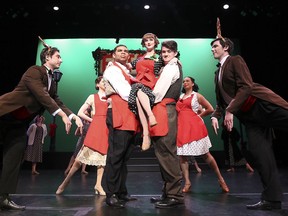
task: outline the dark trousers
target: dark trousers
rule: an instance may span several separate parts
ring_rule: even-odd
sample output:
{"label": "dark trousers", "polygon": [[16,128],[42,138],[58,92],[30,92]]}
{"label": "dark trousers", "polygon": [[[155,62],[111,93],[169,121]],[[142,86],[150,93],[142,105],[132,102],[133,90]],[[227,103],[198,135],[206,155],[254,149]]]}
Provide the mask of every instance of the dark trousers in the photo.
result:
{"label": "dark trousers", "polygon": [[270,201],[282,201],[282,192],[281,183],[279,178],[277,166],[273,151],[272,145],[273,137],[273,128],[278,129],[288,130],[288,110],[282,108],[276,105],[263,100],[257,99],[255,103],[252,107],[248,112],[241,112],[236,115],[239,119],[245,126],[248,140],[249,149],[255,161],[255,167],[259,173],[263,187],[262,195],[262,199]]}
{"label": "dark trousers", "polygon": [[167,135],[162,137],[152,137],[152,141],[154,146],[156,156],[158,160],[160,168],[161,175],[164,182],[163,191],[163,195],[169,198],[173,198],[183,202],[184,198],[181,190],[182,176],[180,167],[179,158],[177,155],[176,139],[177,131],[177,113],[174,105],[168,105],[166,106],[168,117],[168,124],[169,130]]}
{"label": "dark trousers", "polygon": [[106,197],[108,198],[115,194],[118,196],[120,195],[124,195],[128,194],[126,185],[127,175],[127,163],[135,146],[133,144],[135,132],[131,131],[118,130],[113,128],[112,111],[111,109],[108,109],[107,114],[107,125],[109,132],[108,141],[109,145],[107,155],[106,164],[102,180],[102,184],[104,189],[106,193]]}
{"label": "dark trousers", "polygon": [[29,122],[25,122],[14,120],[10,120],[4,119],[0,116],[0,145],[2,145],[3,151],[3,160],[1,176],[0,181],[0,196],[3,196],[5,194],[12,194],[16,192],[16,191],[20,169],[22,163],[23,157],[25,151],[27,140],[26,133]]}

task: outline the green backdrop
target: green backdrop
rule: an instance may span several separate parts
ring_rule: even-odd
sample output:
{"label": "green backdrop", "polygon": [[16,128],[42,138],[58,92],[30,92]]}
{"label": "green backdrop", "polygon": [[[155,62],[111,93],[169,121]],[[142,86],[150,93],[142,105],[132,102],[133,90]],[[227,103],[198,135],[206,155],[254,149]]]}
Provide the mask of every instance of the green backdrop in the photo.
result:
{"label": "green backdrop", "polygon": [[[94,67],[95,60],[92,56],[92,51],[99,47],[102,49],[112,49],[117,45],[115,39],[97,39],[45,39],[46,43],[59,49],[63,62],[59,70],[64,74],[58,86],[58,93],[63,102],[76,114],[81,106],[89,95],[95,92],[94,81],[96,77],[96,73]],[[173,40],[177,41],[180,54],[180,58],[183,68],[184,76],[192,76],[200,88],[199,93],[203,94],[210,103],[215,107],[214,76],[217,62],[212,55],[210,43],[213,39],[184,39],[174,38]],[[78,137],[73,136],[76,128],[74,123],[69,135],[66,135],[61,119],[57,116],[56,119],[57,128],[56,139],[56,152],[69,152],[74,150]],[[223,145],[219,134],[218,136],[214,135],[211,127],[210,118],[206,116],[205,121],[213,146],[211,150],[223,150]],[[142,49],[141,44],[141,39],[132,39],[120,39],[119,44],[125,44],[129,49],[133,50]],[[36,64],[41,65],[39,56],[43,46],[39,40]],[[52,117],[49,113],[45,112],[46,124],[48,128],[52,121]],[[48,135],[45,140],[44,151],[49,151],[50,138]],[[160,43],[165,40],[172,40],[170,39],[160,38]],[[239,124],[235,123],[236,127]]]}

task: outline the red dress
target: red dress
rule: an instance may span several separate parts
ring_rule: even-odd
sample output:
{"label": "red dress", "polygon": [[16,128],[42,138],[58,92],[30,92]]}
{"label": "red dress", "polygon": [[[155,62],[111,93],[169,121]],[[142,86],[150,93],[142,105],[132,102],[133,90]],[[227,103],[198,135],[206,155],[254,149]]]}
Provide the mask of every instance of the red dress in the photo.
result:
{"label": "red dress", "polygon": [[157,81],[156,74],[155,76],[154,69],[154,65],[155,61],[154,60],[142,58],[142,59],[137,62],[136,67],[137,75],[136,73],[136,78],[139,82],[148,87],[151,89],[153,89]]}
{"label": "red dress", "polygon": [[177,155],[191,155],[195,156],[204,154],[208,152],[211,145],[210,140],[208,136],[208,132],[204,122],[202,118],[192,109],[191,102],[196,104],[192,105],[196,107],[199,105],[196,93],[194,92],[190,97],[183,99],[179,99],[176,105],[176,109],[178,113],[178,120],[177,143]]}
{"label": "red dress", "polygon": [[108,154],[107,153],[108,147],[108,129],[106,125],[106,119],[108,104],[106,101],[101,101],[98,94],[94,94],[95,113],[92,121],[87,132],[83,145],[88,147],[104,155]]}
{"label": "red dress", "polygon": [[140,88],[144,93],[148,96],[151,109],[153,107],[155,99],[155,95],[152,93],[152,89],[153,89],[156,83],[158,78],[156,76],[154,72],[154,67],[155,61],[151,59],[147,59],[142,57],[142,58],[138,59],[137,63],[136,64],[136,73],[137,71],[136,77],[136,81],[132,80],[131,90],[129,96],[128,101],[128,105],[130,110],[137,115],[138,115],[137,102],[136,104],[137,93]]}

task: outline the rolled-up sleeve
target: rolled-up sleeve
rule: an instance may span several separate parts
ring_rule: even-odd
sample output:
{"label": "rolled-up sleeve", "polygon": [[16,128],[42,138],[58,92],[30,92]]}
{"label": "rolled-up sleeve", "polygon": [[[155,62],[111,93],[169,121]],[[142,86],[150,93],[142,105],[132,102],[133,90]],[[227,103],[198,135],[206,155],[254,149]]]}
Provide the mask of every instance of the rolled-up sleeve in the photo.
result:
{"label": "rolled-up sleeve", "polygon": [[120,97],[126,101],[128,101],[129,96],[131,89],[131,87],[129,83],[125,78],[122,73],[121,69],[117,67],[110,62],[107,66],[105,71],[103,75],[104,79],[108,80],[117,93],[121,96]]}
{"label": "rolled-up sleeve", "polygon": [[177,79],[179,79],[180,75],[179,67],[177,63],[176,62],[174,63],[169,63],[164,67],[158,80],[153,90],[153,92],[155,96],[155,103],[157,103],[161,101],[163,99],[171,85],[176,82]]}

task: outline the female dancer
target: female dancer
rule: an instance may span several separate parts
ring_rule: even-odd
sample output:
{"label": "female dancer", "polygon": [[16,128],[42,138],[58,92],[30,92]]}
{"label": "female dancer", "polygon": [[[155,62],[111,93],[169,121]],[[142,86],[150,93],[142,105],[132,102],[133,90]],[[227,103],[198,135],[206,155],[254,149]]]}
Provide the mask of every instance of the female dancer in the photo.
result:
{"label": "female dancer", "polygon": [[136,69],[136,80],[132,80],[135,82],[132,86],[131,92],[129,96],[128,103],[130,110],[139,116],[143,131],[143,137],[142,150],[144,151],[150,148],[150,144],[151,142],[149,134],[149,124],[151,128],[157,124],[157,122],[153,113],[151,109],[153,106],[155,100],[155,96],[152,91],[157,81],[157,77],[159,73],[162,66],[162,62],[159,58],[155,51],[155,49],[159,43],[159,41],[156,35],[152,33],[146,33],[142,38],[141,46],[146,48],[146,52],[144,55],[128,64],[128,68]]}
{"label": "female dancer", "polygon": [[[213,112],[213,108],[211,104],[204,98],[204,96],[198,93],[198,87],[195,81],[192,77],[185,77],[183,81],[183,93],[177,103],[176,108],[178,112],[178,122],[177,145],[177,153],[180,157],[180,164],[183,174],[185,180],[185,184],[183,190],[184,193],[190,191],[191,187],[191,182],[189,178],[189,166],[188,161],[190,156],[197,156],[201,155],[204,160],[216,174],[221,188],[223,192],[229,192],[229,189],[224,180],[221,174],[217,164],[213,156],[210,154],[209,149],[212,146],[208,135],[207,129],[204,122],[202,118],[208,115]],[[199,106],[205,108],[200,113],[198,112]]]}
{"label": "female dancer", "polygon": [[[108,146],[108,129],[106,125],[106,116],[108,104],[103,98],[105,97],[104,83],[101,75],[95,81],[96,86],[96,90],[99,90],[97,94],[93,94],[88,97],[85,102],[78,111],[78,115],[85,120],[90,121],[91,123],[87,132],[82,148],[78,154],[73,165],[68,174],[64,180],[58,188],[55,194],[61,194],[65,189],[74,173],[79,169],[82,162],[88,165],[97,166],[97,175],[95,187],[95,194],[106,195],[102,187],[101,183],[105,165],[106,165],[106,157]],[[85,115],[85,111],[91,107],[92,108],[91,112],[92,118]]]}

